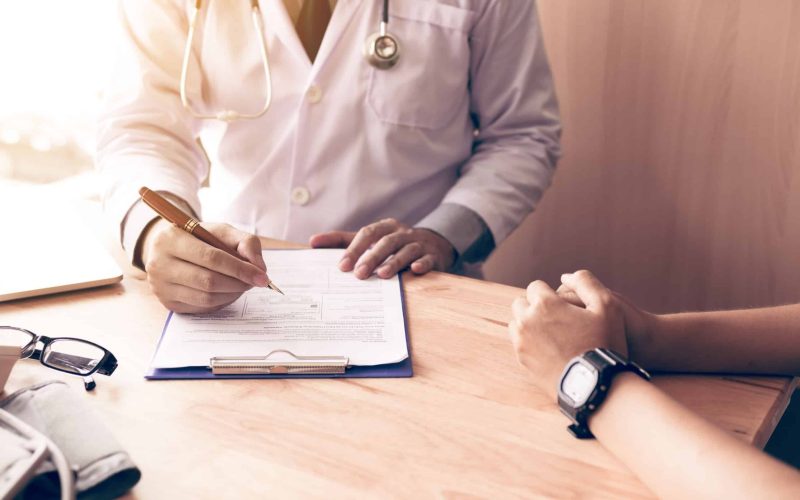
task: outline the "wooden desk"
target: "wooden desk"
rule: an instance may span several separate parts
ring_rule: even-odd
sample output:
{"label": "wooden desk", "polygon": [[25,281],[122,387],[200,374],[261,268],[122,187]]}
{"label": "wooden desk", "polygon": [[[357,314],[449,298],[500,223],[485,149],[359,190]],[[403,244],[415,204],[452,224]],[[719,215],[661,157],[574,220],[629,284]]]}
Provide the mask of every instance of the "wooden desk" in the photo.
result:
{"label": "wooden desk", "polygon": [[[86,395],[144,473],[133,493],[133,498],[247,498],[277,495],[292,497],[453,497],[592,496],[599,491],[618,496],[650,496],[645,487],[595,441],[577,441],[564,430],[567,424],[552,402],[538,392],[517,363],[506,330],[512,300],[520,289],[437,273],[422,277],[404,276],[415,376],[411,379],[145,381],[143,377],[167,315],[144,281],[128,276],[119,286],[0,304],[0,323],[21,326],[49,336],[70,335],[87,338],[106,346],[119,358],[120,366],[112,377],[97,376],[97,390]],[[747,441],[762,447],[786,406],[794,382],[788,378],[699,377],[659,377],[655,382],[695,411]],[[60,375],[31,361],[18,363],[6,389],[10,390],[50,378],[62,378],[83,395],[81,379]]]}

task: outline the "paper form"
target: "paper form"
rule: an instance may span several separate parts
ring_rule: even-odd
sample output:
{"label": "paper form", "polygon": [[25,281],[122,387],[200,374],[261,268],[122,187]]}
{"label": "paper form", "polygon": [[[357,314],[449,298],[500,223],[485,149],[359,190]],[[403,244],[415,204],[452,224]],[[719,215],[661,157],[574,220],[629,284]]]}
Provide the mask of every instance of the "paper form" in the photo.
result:
{"label": "paper form", "polygon": [[194,366],[208,366],[210,358],[217,356],[265,356],[275,350],[287,350],[298,356],[346,356],[350,365],[365,366],[399,362],[407,358],[408,354],[399,277],[383,280],[374,276],[363,281],[338,270],[338,262],[345,251],[338,249],[315,249],[311,250],[264,250],[263,254],[270,278],[284,291],[285,297],[268,288],[254,288],[247,292],[234,303],[213,313],[191,315],[173,313],[168,321],[152,363],[154,368],[174,368]]}

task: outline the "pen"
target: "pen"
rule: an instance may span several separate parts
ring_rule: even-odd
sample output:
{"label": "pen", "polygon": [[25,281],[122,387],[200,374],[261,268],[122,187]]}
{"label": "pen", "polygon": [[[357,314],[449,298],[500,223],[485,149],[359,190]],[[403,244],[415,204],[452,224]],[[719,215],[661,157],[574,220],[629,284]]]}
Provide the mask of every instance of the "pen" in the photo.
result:
{"label": "pen", "polygon": [[[211,233],[200,226],[199,221],[187,214],[156,192],[146,187],[142,187],[139,191],[142,200],[157,213],[166,220],[206,243],[229,254],[238,259],[243,260],[241,256],[234,250],[231,249]],[[283,295],[285,294],[270,280],[267,287]]]}

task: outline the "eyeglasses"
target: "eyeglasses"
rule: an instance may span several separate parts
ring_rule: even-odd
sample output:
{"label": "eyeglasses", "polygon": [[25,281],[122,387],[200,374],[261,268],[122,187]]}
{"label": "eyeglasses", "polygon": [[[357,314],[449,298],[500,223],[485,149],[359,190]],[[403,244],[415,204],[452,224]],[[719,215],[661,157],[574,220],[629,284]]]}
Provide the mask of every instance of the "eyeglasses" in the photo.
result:
{"label": "eyeglasses", "polygon": [[[20,348],[20,359],[28,358],[40,360],[41,364],[52,369],[83,377],[85,390],[89,391],[94,389],[96,385],[92,376],[95,373],[106,375],[111,375],[117,367],[117,359],[110,351],[92,342],[80,339],[67,337],[60,337],[54,338],[38,335],[28,330],[11,326],[0,326],[0,345],[6,345]],[[43,348],[37,348],[40,342]]]}

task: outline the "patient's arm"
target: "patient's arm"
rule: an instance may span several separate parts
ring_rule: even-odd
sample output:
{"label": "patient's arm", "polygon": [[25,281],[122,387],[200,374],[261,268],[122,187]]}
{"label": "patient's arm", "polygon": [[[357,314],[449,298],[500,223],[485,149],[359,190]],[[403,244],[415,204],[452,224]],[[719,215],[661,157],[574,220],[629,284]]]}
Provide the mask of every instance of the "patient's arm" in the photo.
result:
{"label": "patient's arm", "polygon": [[650,315],[650,327],[626,332],[632,359],[653,370],[676,371],[761,373],[800,375],[800,303],[778,307],[732,311],[687,313],[664,315]]}
{"label": "patient's arm", "polygon": [[600,443],[627,465],[659,498],[800,498],[800,472],[772,458],[711,424],[687,409],[650,383],[633,374],[625,373],[616,377],[606,401],[589,420],[589,427]]}
{"label": "patient's arm", "polygon": [[[756,309],[657,315],[643,311],[619,293],[611,292],[613,305],[621,310],[624,316],[627,345],[631,358],[652,371],[731,372],[800,375],[800,304]],[[574,305],[586,307],[569,284],[562,284],[557,294]]]}
{"label": "patient's arm", "polygon": [[[562,276],[563,287],[554,295],[546,285],[534,283],[528,289],[527,298],[517,299],[512,308],[513,317],[509,330],[520,360],[533,374],[535,383],[554,400],[562,369],[571,357],[594,347],[611,347],[624,356],[629,355],[649,367],[677,370],[712,370],[798,373],[798,347],[800,336],[800,305],[761,310],[657,316],[638,309],[623,297],[608,290],[590,273],[584,271]],[[589,419],[588,426],[597,439],[637,475],[660,498],[800,498],[800,473],[708,423],[648,382],[633,374],[623,373],[615,378],[605,402]]]}

